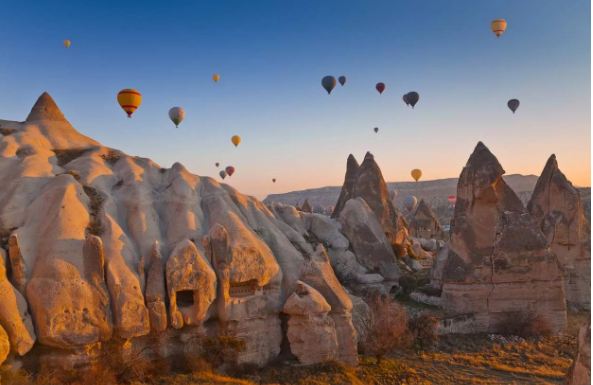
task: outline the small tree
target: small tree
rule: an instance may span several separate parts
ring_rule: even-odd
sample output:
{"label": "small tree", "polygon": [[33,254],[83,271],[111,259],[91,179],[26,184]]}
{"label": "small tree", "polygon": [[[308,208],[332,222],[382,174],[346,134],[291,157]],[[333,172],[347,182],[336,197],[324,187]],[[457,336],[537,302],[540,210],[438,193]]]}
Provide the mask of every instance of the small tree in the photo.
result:
{"label": "small tree", "polygon": [[427,313],[423,313],[409,320],[408,327],[412,336],[416,350],[422,350],[433,347],[438,340],[437,330],[437,325],[438,321],[436,317]]}
{"label": "small tree", "polygon": [[363,344],[363,349],[366,354],[373,355],[376,359],[376,363],[379,364],[384,356],[398,347],[406,345],[409,340],[409,336],[407,328],[408,317],[405,309],[392,298],[386,295],[374,294],[367,300],[370,310],[370,316],[367,321],[366,334],[365,340]]}

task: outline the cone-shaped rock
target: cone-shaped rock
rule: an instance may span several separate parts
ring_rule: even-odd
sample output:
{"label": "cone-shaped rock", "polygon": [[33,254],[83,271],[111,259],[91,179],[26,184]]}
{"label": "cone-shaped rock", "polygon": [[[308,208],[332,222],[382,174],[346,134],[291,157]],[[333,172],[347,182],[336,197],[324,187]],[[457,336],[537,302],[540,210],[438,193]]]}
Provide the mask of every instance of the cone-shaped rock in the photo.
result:
{"label": "cone-shaped rock", "polygon": [[411,219],[409,227],[412,235],[419,238],[442,238],[442,230],[439,222],[435,214],[429,205],[422,199],[421,199]]}
{"label": "cone-shaped rock", "polygon": [[359,165],[357,161],[354,156],[350,154],[347,159],[347,167],[344,181],[339,197],[332,214],[332,218],[337,218],[344,207],[346,201],[352,198],[353,191],[357,180]]}
{"label": "cone-shaped rock", "polygon": [[538,180],[530,201],[528,205],[528,210],[540,226],[546,237],[548,244],[557,256],[563,270],[567,300],[572,305],[590,309],[590,232],[586,220],[579,192],[566,177],[559,168],[555,155],[551,155],[546,164]]}
{"label": "cone-shaped rock", "polygon": [[503,328],[505,323],[517,318],[539,316],[554,331],[561,331],[566,325],[566,311],[564,290],[556,256],[547,247],[545,237],[517,196],[502,179],[504,170],[494,155],[480,141],[461,173],[457,189],[457,200],[452,226],[451,240],[442,275],[442,298],[444,308],[452,315],[467,315],[469,320],[460,332],[496,332]]}
{"label": "cone-shaped rock", "polygon": [[33,107],[26,120],[28,122],[43,120],[63,122],[67,121],[63,114],[51,96],[45,91],[38,99]]}

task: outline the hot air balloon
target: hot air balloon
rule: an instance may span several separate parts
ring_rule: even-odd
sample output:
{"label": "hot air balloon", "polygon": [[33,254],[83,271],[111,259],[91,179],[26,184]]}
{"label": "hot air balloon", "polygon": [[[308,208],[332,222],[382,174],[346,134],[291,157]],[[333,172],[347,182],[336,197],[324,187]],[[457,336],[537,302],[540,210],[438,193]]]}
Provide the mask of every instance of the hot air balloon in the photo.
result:
{"label": "hot air balloon", "polygon": [[219,167],[220,163],[218,162],[216,162],[215,165],[217,167]]}
{"label": "hot air balloon", "polygon": [[172,107],[169,111],[169,116],[171,120],[175,125],[177,127],[184,120],[185,116],[185,112],[183,108],[181,107]]}
{"label": "hot air balloon", "polygon": [[335,77],[331,76],[327,76],[323,77],[321,83],[324,89],[327,91],[328,95],[332,93],[330,92],[335,88],[336,84],[336,80]]}
{"label": "hot air balloon", "polygon": [[227,174],[225,170],[221,170],[219,173],[220,177],[224,180]]}
{"label": "hot air balloon", "polygon": [[416,182],[420,179],[422,175],[422,171],[419,169],[415,169],[411,170],[411,175]]}
{"label": "hot air balloon", "polygon": [[129,119],[132,115],[137,109],[141,104],[142,100],[142,96],[138,90],[132,89],[123,89],[118,93],[117,98],[118,102],[123,110],[127,113]]}
{"label": "hot air balloon", "polygon": [[449,195],[448,197],[448,201],[451,205],[455,204],[456,200],[457,199],[455,195]]}
{"label": "hot air balloon", "polygon": [[70,48],[71,44],[71,40],[67,39],[66,38],[63,42],[64,47],[66,48]]}
{"label": "hot air balloon", "polygon": [[236,169],[232,166],[227,166],[225,169],[227,175],[230,177],[234,174],[235,170]]}
{"label": "hot air balloon", "polygon": [[374,132],[377,133],[378,133],[379,129],[378,127],[374,127]]}
{"label": "hot air balloon", "polygon": [[234,135],[231,137],[231,141],[235,146],[236,147],[240,144],[241,140],[241,137],[238,135]]}
{"label": "hot air balloon", "polygon": [[498,37],[500,37],[505,31],[507,27],[507,23],[505,19],[496,19],[491,22],[491,29],[494,34]]}
{"label": "hot air balloon", "polygon": [[346,82],[346,77],[344,76],[339,76],[338,80],[341,86],[345,86],[344,85]]}
{"label": "hot air balloon", "polygon": [[382,94],[386,87],[384,83],[380,82],[376,84],[376,88],[379,93]]}
{"label": "hot air balloon", "polygon": [[409,195],[405,197],[404,201],[404,205],[406,209],[410,212],[413,211],[417,204],[417,199],[416,197],[412,195]]}
{"label": "hot air balloon", "polygon": [[510,99],[507,103],[508,108],[514,113],[518,108],[520,104],[520,101],[517,99]]}
{"label": "hot air balloon", "polygon": [[413,109],[419,100],[419,95],[417,92],[413,91],[410,92],[406,93],[403,97],[403,99],[406,104],[407,105],[412,107]]}
{"label": "hot air balloon", "polygon": [[216,73],[215,72],[212,76],[212,80],[215,82],[218,82],[220,79],[220,75]]}
{"label": "hot air balloon", "polygon": [[276,178],[273,178],[272,181],[274,183],[276,183]]}

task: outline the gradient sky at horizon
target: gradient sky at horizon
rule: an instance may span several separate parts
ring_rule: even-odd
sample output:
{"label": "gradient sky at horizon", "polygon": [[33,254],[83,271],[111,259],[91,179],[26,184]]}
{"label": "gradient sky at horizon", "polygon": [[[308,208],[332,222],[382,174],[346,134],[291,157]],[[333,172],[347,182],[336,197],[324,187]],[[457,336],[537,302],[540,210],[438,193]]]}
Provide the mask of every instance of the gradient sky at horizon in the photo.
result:
{"label": "gradient sky at horizon", "polygon": [[[414,1],[303,0],[296,2],[266,0],[102,2],[53,2],[6,0],[0,6],[4,21],[0,25],[0,119],[23,120],[40,93],[47,89],[76,129],[108,146],[149,158],[168,168],[178,160],[194,173],[218,177],[214,162],[235,165],[237,173],[226,181],[241,191],[262,198],[271,193],[342,184],[348,154],[353,153],[360,162],[367,150],[373,153],[387,181],[410,181],[410,168],[422,168],[425,180],[458,176],[477,141],[482,140],[498,158],[507,173],[539,174],[551,152],[556,154],[560,167],[576,186],[590,186],[590,82],[590,2],[582,0]],[[118,90],[130,87],[139,89],[145,100],[132,119],[127,119],[115,100]],[[348,76],[348,83],[327,96],[319,81],[327,74]],[[186,108],[187,119],[176,129],[168,119],[167,110],[176,104]],[[504,17],[508,22],[508,30],[499,40],[490,32],[490,20]],[[409,90],[417,90],[422,98],[414,110],[406,107],[400,97]],[[505,106],[510,97],[522,100],[515,116]],[[229,141],[232,134],[242,135],[243,143],[235,149]],[[387,90],[380,96],[373,87],[379,81],[386,82]],[[210,78],[214,72],[221,73],[222,80],[215,85]],[[72,48],[64,49],[63,39],[72,39]]]}

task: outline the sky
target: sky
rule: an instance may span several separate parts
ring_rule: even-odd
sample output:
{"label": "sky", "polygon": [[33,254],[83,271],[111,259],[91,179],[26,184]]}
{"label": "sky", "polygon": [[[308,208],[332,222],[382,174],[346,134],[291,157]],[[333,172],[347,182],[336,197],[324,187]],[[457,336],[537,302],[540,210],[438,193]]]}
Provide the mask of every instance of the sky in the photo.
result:
{"label": "sky", "polygon": [[[590,2],[583,0],[414,1],[312,0],[286,1],[259,0],[175,1],[43,1],[1,0],[0,11],[4,16],[0,28],[0,115],[1,119],[24,120],[37,97],[45,90],[51,94],[71,123],[82,133],[129,154],[151,158],[165,168],[178,161],[195,173],[219,178],[215,162],[236,167],[236,173],[225,181],[245,193],[264,198],[267,194],[342,184],[347,157],[351,152],[361,162],[366,151],[372,151],[387,181],[409,181],[411,168],[422,168],[424,180],[458,176],[478,140],[486,143],[508,173],[539,174],[550,154],[555,153],[561,169],[576,186],[590,186],[591,119]],[[118,90],[132,87],[143,93],[143,103],[130,120],[115,101]],[[324,75],[347,76],[347,84],[328,95],[319,84]],[[180,105],[186,110],[186,119],[177,129],[168,119],[168,109]],[[509,27],[498,40],[490,30],[491,19],[506,18]],[[402,94],[414,90],[421,96],[414,110],[402,103]],[[515,115],[505,104],[513,97],[522,101]],[[243,138],[238,149],[229,140],[236,133]],[[375,89],[377,81],[387,84],[382,96]],[[222,75],[219,83],[211,81],[213,72]],[[62,45],[64,38],[73,41],[69,50]]]}

